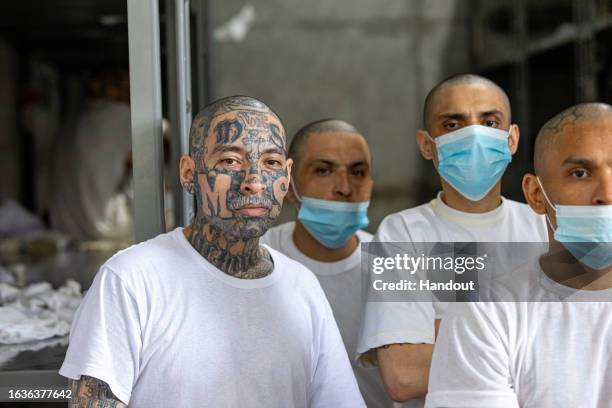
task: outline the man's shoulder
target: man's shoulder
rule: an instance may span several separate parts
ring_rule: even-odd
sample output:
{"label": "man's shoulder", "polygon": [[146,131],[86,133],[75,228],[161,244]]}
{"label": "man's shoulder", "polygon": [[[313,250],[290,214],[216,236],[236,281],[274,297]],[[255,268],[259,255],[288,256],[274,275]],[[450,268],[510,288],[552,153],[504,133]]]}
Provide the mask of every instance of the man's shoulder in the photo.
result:
{"label": "man's shoulder", "polygon": [[504,271],[491,282],[488,295],[483,295],[496,302],[516,302],[541,301],[542,289],[540,282],[542,272],[539,263],[539,257],[528,254],[523,262],[519,262],[517,266]]}
{"label": "man's shoulder", "polygon": [[517,315],[525,314],[524,308],[528,305],[524,302],[508,302],[504,301],[486,302],[463,302],[451,303],[452,307],[448,307],[443,318],[448,319],[455,319],[462,324],[468,324],[471,322],[478,325],[482,325],[497,329],[504,328],[500,331],[506,332],[509,326],[516,322]]}
{"label": "man's shoulder", "polygon": [[544,242],[548,240],[545,216],[537,213],[530,208],[527,204],[508,199],[503,199],[508,209],[508,215],[512,217],[513,223],[520,223],[525,230],[526,235],[524,240],[529,242],[534,240],[538,242]]}
{"label": "man's shoulder", "polygon": [[511,216],[516,217],[520,216],[524,219],[533,220],[537,220],[541,221],[543,218],[543,216],[533,211],[529,205],[524,203],[509,199],[504,198],[505,204],[507,205],[509,212]]}
{"label": "man's shoulder", "polygon": [[511,211],[526,212],[528,211],[532,213],[534,212],[531,209],[528,204],[510,199],[506,198],[504,198],[505,206],[506,204]]}
{"label": "man's shoulder", "polygon": [[421,226],[425,227],[433,222],[436,216],[430,202],[418,206],[406,209],[387,215],[382,221],[373,240],[376,241],[410,241],[414,238],[411,236],[414,232],[419,231]]}
{"label": "man's shoulder", "polygon": [[309,268],[267,244],[264,244],[272,257],[274,264],[274,269],[275,273],[281,273],[289,284],[298,288],[311,289],[316,288],[320,289],[320,285],[314,273]]}
{"label": "man's shoulder", "polygon": [[299,262],[293,259],[276,249],[267,244],[264,244],[272,257],[275,264],[273,268],[281,270],[284,274],[286,270],[287,272],[299,274],[305,271],[310,275],[312,273],[306,266]]}
{"label": "man's shoulder", "polygon": [[291,238],[295,225],[295,221],[291,221],[276,226],[269,229],[260,239],[260,243],[265,244],[277,250],[282,249],[282,243],[286,240]]}
{"label": "man's shoulder", "polygon": [[358,230],[356,233],[358,238],[361,243],[366,243],[372,241],[374,237],[373,234],[370,233],[364,230]]}
{"label": "man's shoulder", "polygon": [[428,202],[423,204],[416,206],[404,209],[397,212],[391,214],[386,217],[392,220],[397,220],[401,219],[406,220],[409,222],[416,217],[429,217],[435,215],[431,202]]}
{"label": "man's shoulder", "polygon": [[178,251],[181,247],[175,238],[175,234],[182,234],[180,228],[170,232],[161,234],[148,240],[138,243],[118,252],[105,262],[104,266],[120,274],[126,274],[130,271],[138,271],[148,269],[149,266],[157,266],[162,262],[180,256]]}

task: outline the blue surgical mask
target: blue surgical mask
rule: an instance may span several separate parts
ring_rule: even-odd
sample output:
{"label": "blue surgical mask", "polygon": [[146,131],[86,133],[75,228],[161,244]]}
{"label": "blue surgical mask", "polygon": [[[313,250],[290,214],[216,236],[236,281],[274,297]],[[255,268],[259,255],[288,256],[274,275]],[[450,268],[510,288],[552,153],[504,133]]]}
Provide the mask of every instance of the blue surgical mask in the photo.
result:
{"label": "blue surgical mask", "polygon": [[342,247],[355,232],[362,228],[366,227],[369,223],[367,212],[369,201],[356,203],[325,200],[308,197],[300,197],[293,184],[293,190],[296,197],[300,203],[298,218],[310,234],[325,247],[332,248],[337,248]]}
{"label": "blue surgical mask", "polygon": [[429,138],[436,144],[438,156],[438,172],[443,179],[462,195],[472,201],[478,201],[485,197],[501,178],[512,158],[508,143],[509,132],[490,127],[479,125],[471,125],[437,137],[433,139],[428,133]]}
{"label": "blue surgical mask", "polygon": [[549,199],[538,177],[538,182],[548,204],[555,210],[557,228],[553,228],[550,218],[546,215],[548,223],[554,231],[554,239],[559,242],[581,263],[595,270],[602,270],[612,265],[612,205],[589,205],[585,206],[575,205],[555,205]]}

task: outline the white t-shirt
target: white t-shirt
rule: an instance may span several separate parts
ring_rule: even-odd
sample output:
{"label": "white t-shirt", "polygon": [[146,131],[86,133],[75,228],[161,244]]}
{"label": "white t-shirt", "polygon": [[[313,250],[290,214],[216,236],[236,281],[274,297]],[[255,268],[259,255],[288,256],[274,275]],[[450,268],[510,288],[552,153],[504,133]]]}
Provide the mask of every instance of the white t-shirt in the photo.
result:
{"label": "white t-shirt", "polygon": [[[503,198],[500,206],[487,213],[467,213],[453,209],[443,202],[439,193],[437,197],[426,204],[387,216],[381,223],[373,241],[383,242],[547,242],[546,218],[533,212],[527,205]],[[435,339],[435,320],[441,317],[448,303],[439,302],[366,302],[357,349],[357,359],[370,350],[389,344],[402,343],[420,344],[424,343],[433,344]],[[414,400],[403,405],[407,407],[423,407],[423,400]]]}
{"label": "white t-shirt", "polygon": [[[348,353],[352,355],[356,349],[363,305],[362,277],[361,268],[361,248],[360,244],[346,259],[335,262],[321,262],[308,257],[297,248],[293,239],[293,234],[295,227],[295,222],[288,222],[271,229],[261,238],[260,242],[270,246],[304,265],[316,275],[329,301]],[[353,361],[353,368],[362,394],[369,408],[392,407],[392,402],[387,396],[381,379],[376,367],[364,367]],[[371,241],[373,235],[361,230],[356,233],[360,243]]]}
{"label": "white t-shirt", "polygon": [[59,374],[76,380],[81,375],[93,376],[109,384],[113,393],[132,408],[201,407],[330,407],[364,407],[363,402],[331,309],[317,280],[305,267],[270,248],[275,270],[264,278],[249,280],[235,278],[226,274],[209,263],[186,240],[180,227],[172,231],[118,253],[102,266],[75,317],[68,352]]}
{"label": "white t-shirt", "polygon": [[426,407],[471,408],[572,408],[576,407],[601,408],[612,408],[612,303],[603,301],[612,297],[612,289],[597,291],[576,291],[550,280],[535,262],[531,267],[531,279],[520,279],[521,283],[530,282],[524,288],[518,299],[524,299],[527,292],[531,302],[471,303],[457,304],[445,314],[435,348],[430,376]]}
{"label": "white t-shirt", "polygon": [[53,226],[78,239],[101,239],[130,238],[133,234],[131,210],[127,193],[119,190],[124,179],[126,163],[131,151],[131,134],[130,107],[126,103],[109,100],[90,100],[87,104],[70,133],[60,140],[60,147],[54,175],[55,190],[51,210],[51,219]]}

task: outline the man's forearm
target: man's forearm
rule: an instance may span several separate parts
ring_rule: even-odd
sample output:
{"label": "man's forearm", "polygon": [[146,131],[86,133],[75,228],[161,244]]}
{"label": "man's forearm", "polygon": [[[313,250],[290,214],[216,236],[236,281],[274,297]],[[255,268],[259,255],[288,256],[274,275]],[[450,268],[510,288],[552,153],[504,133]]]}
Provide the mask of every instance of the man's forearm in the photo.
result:
{"label": "man's forearm", "polygon": [[377,349],[377,353],[379,369],[386,389],[391,399],[397,402],[404,402],[413,399],[422,398],[426,395],[428,388],[428,380],[429,372],[433,350],[433,345],[429,344],[394,344]]}
{"label": "man's forearm", "polygon": [[112,392],[108,384],[95,378],[87,376],[81,376],[80,380],[71,380],[69,382],[72,392],[72,398],[69,402],[68,407],[71,408],[127,408],[127,405],[120,401]]}

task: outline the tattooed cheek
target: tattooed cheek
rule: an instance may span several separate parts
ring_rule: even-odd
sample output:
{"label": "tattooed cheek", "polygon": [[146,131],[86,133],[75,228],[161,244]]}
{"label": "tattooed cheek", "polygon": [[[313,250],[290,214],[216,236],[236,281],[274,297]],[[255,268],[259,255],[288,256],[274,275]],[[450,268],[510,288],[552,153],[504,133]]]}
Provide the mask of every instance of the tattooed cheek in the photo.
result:
{"label": "tattooed cheek", "polygon": [[280,204],[283,200],[286,195],[287,191],[288,183],[288,179],[285,175],[276,179],[273,184],[273,192],[275,200]]}
{"label": "tattooed cheek", "polygon": [[232,214],[228,211],[226,203],[227,197],[227,192],[231,183],[231,177],[224,174],[216,174],[214,178],[208,177],[202,173],[198,178],[199,189],[201,198],[201,209],[205,215],[212,217],[212,216],[224,218],[231,217]]}

